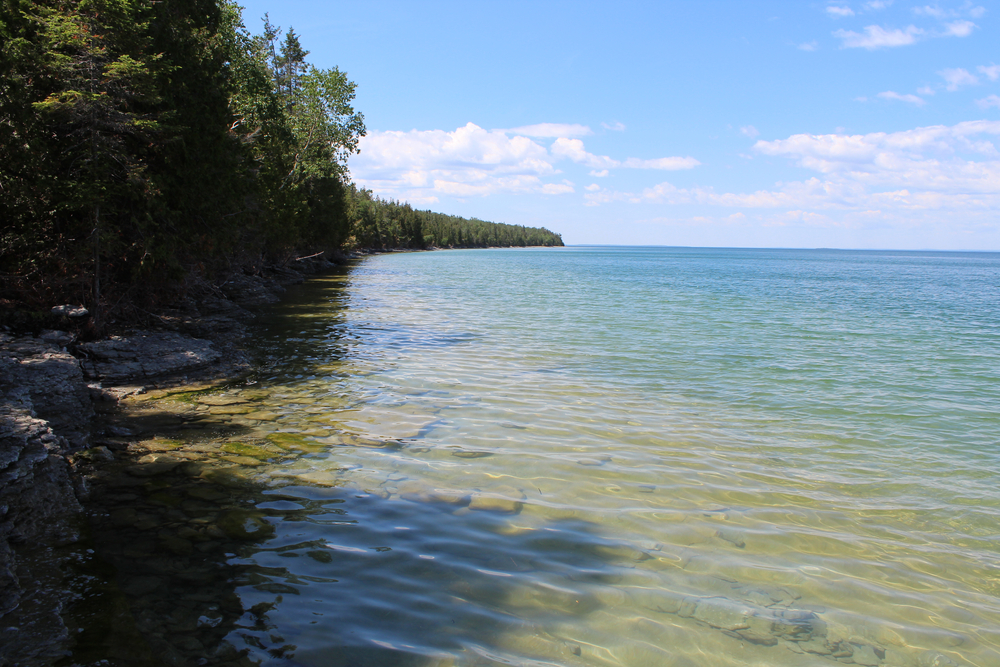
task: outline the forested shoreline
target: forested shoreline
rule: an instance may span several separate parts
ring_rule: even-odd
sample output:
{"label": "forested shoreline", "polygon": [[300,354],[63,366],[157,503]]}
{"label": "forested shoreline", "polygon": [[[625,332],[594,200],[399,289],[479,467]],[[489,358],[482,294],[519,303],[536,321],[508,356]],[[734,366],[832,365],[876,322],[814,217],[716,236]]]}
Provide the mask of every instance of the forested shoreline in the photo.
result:
{"label": "forested shoreline", "polygon": [[2,0],[0,7],[0,258],[0,315],[11,310],[45,310],[61,302],[87,305],[97,331],[127,303],[154,310],[194,283],[219,280],[235,272],[252,272],[308,254],[409,248],[562,245],[561,237],[547,230],[487,222],[413,209],[408,203],[382,199],[352,183],[346,162],[366,132],[363,115],[353,107],[356,85],[340,69],[316,69],[292,28],[284,32],[265,18],[259,35],[244,26],[240,7],[230,0]]}

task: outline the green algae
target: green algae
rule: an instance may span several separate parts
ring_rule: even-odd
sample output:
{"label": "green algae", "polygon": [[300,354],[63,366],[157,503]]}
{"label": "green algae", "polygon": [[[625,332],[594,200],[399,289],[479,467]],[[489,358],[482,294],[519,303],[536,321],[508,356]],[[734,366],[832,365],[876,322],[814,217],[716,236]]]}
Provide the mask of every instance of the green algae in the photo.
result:
{"label": "green algae", "polygon": [[275,457],[275,453],[259,447],[238,442],[230,442],[221,446],[221,451],[238,456],[249,457],[256,459],[266,460]]}
{"label": "green algae", "polygon": [[292,450],[310,453],[317,453],[327,451],[327,447],[321,444],[308,440],[302,435],[287,433],[271,433],[265,439],[274,446],[286,450]]}

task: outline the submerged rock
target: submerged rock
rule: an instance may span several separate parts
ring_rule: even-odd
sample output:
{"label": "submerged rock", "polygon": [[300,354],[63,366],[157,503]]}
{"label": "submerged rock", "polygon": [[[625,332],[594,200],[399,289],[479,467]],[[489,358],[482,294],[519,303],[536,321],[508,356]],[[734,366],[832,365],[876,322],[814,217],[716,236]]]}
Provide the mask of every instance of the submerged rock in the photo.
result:
{"label": "submerged rock", "polygon": [[269,537],[275,532],[274,527],[265,520],[260,512],[249,510],[230,510],[222,514],[219,518],[217,525],[229,539],[240,540],[257,540]]}
{"label": "submerged rock", "polygon": [[221,450],[227,453],[244,457],[251,457],[255,459],[267,460],[276,456],[276,454],[263,448],[238,442],[231,442],[222,445]]}
{"label": "submerged rock", "polygon": [[515,514],[520,512],[523,508],[524,495],[517,491],[518,499],[512,498],[505,495],[490,493],[475,492],[472,496],[468,506],[470,510],[486,511]]}

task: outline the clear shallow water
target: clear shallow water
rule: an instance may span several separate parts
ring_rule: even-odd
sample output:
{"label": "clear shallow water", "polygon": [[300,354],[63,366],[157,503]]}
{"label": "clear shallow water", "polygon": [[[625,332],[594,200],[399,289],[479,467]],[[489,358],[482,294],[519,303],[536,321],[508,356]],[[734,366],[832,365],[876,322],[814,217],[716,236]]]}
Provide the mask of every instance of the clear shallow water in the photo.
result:
{"label": "clear shallow water", "polygon": [[[191,586],[190,615],[160,633],[181,659],[199,652],[235,662],[275,665],[818,665],[1000,665],[1000,254],[632,248],[420,252],[370,257],[344,273],[301,285],[263,319],[256,339],[268,358],[254,384],[192,398],[171,408],[181,418],[163,419],[164,399],[139,404],[133,416],[159,435],[163,458],[111,481],[108,502],[135,495],[139,516],[120,520],[106,532],[171,555],[130,572],[124,546],[105,555],[122,572],[119,584],[138,621],[165,608],[165,591]],[[204,597],[208,580],[223,591]]]}

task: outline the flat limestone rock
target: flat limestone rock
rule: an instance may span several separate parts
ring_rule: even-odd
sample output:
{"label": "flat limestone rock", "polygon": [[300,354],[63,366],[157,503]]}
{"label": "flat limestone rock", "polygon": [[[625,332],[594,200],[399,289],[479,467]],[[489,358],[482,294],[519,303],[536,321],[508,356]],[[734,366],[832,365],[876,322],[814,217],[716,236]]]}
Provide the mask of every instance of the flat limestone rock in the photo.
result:
{"label": "flat limestone rock", "polygon": [[250,401],[238,396],[214,395],[204,396],[198,397],[197,402],[205,405],[214,406],[227,406],[244,404]]}
{"label": "flat limestone rock", "polygon": [[268,411],[263,411],[249,412],[244,415],[248,419],[259,421],[276,421],[281,415],[275,412]]}
{"label": "flat limestone rock", "polygon": [[256,458],[240,455],[228,455],[220,457],[220,458],[226,461],[240,465],[254,467],[264,465],[264,462]]}
{"label": "flat limestone rock", "polygon": [[107,340],[85,343],[77,347],[90,357],[82,363],[85,375],[109,384],[123,384],[133,381],[195,370],[216,362],[221,356],[208,341],[172,332],[153,332],[122,336],[115,336]]}
{"label": "flat limestone rock", "polygon": [[209,413],[213,415],[240,415],[248,413],[252,411],[251,407],[243,405],[225,405],[221,406],[214,406],[209,409]]}

